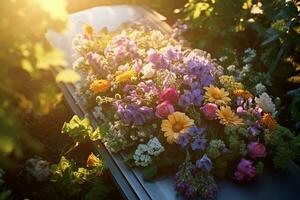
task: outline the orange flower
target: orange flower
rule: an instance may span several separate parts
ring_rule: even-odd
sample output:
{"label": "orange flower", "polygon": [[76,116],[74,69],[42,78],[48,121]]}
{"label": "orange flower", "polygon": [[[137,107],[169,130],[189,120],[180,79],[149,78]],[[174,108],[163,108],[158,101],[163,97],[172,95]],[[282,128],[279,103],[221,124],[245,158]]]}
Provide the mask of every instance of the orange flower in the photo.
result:
{"label": "orange flower", "polygon": [[84,24],[83,31],[84,35],[91,36],[93,35],[94,31],[93,27],[90,25],[86,24],[85,26]]}
{"label": "orange flower", "polygon": [[272,130],[276,128],[277,124],[276,120],[274,119],[270,113],[265,113],[262,118],[261,120],[262,124],[268,128],[268,129],[272,129]]}
{"label": "orange flower", "polygon": [[105,92],[109,89],[111,85],[109,81],[105,80],[96,80],[91,84],[90,85],[89,89],[95,93],[95,94],[103,92]]}
{"label": "orange flower", "polygon": [[244,98],[244,99],[248,99],[253,97],[252,92],[251,94],[248,90],[238,89],[237,90],[233,90],[235,91],[233,92],[235,96],[240,96]]}
{"label": "orange flower", "polygon": [[87,167],[91,167],[100,166],[101,164],[101,162],[99,158],[92,153],[91,153],[88,158],[87,161]]}

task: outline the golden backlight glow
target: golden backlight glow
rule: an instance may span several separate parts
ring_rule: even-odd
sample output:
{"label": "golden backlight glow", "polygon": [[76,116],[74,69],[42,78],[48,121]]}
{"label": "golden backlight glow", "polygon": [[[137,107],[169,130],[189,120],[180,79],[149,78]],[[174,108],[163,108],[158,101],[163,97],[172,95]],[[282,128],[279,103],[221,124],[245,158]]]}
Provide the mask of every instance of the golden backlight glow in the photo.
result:
{"label": "golden backlight glow", "polygon": [[65,0],[29,0],[32,1],[34,3],[39,4],[42,8],[44,10],[49,13],[52,19],[57,20],[63,20],[67,18],[66,8],[67,6],[67,1]]}

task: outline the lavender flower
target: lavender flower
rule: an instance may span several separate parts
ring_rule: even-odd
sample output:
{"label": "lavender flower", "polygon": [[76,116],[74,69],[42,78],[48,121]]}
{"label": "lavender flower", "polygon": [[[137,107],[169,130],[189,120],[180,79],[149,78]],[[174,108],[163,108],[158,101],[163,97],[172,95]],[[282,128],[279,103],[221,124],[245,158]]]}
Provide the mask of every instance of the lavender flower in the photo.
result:
{"label": "lavender flower", "polygon": [[182,148],[186,147],[189,141],[188,139],[188,135],[186,134],[182,135],[179,137],[178,143],[180,144],[181,148]]}
{"label": "lavender flower", "polygon": [[199,89],[194,89],[196,90],[188,91],[190,90],[185,90],[183,95],[180,96],[178,104],[183,107],[185,108],[193,104],[196,106],[200,106],[204,98],[202,94],[201,95],[202,91]]}
{"label": "lavender flower", "polygon": [[196,165],[197,167],[202,169],[208,172],[211,171],[212,167],[212,162],[205,153],[202,158],[199,160],[197,160]]}
{"label": "lavender flower", "polygon": [[193,150],[199,150],[203,151],[205,149],[207,142],[208,141],[204,138],[196,138],[191,144],[192,151]]}
{"label": "lavender flower", "polygon": [[193,137],[199,136],[203,134],[206,129],[204,128],[198,128],[198,127],[194,125],[195,126],[192,126],[189,130],[189,135]]}
{"label": "lavender flower", "polygon": [[139,107],[138,105],[134,104],[129,104],[127,105],[123,103],[120,101],[116,101],[115,104],[115,106],[117,110],[117,114],[124,123],[128,124],[139,125],[143,125],[146,121],[151,119],[153,115],[153,109],[145,106]]}
{"label": "lavender flower", "polygon": [[149,49],[147,52],[148,56],[148,61],[153,64],[159,69],[162,68],[166,68],[168,65],[168,63],[165,57],[162,53],[157,51],[153,49]]}

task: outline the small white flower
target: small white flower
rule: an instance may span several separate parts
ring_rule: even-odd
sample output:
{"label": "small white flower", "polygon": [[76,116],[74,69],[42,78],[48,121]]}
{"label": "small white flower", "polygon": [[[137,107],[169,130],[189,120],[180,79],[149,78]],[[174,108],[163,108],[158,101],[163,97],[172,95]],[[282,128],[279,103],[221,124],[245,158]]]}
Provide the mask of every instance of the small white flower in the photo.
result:
{"label": "small white flower", "polygon": [[155,74],[155,69],[153,68],[153,64],[151,63],[146,64],[144,67],[143,67],[141,71],[143,75],[142,77],[143,79],[147,79],[152,78]]}
{"label": "small white flower", "polygon": [[265,92],[266,92],[266,88],[262,83],[258,83],[255,87],[255,90],[257,94],[261,94]]}
{"label": "small white flower", "polygon": [[274,114],[276,111],[275,105],[272,100],[268,94],[264,92],[265,93],[262,93],[259,97],[258,99],[256,96],[255,101],[257,105],[257,107],[261,108],[264,112],[266,112]]}
{"label": "small white flower", "polygon": [[229,65],[227,68],[228,72],[232,73],[236,70],[236,66],[234,65]]}

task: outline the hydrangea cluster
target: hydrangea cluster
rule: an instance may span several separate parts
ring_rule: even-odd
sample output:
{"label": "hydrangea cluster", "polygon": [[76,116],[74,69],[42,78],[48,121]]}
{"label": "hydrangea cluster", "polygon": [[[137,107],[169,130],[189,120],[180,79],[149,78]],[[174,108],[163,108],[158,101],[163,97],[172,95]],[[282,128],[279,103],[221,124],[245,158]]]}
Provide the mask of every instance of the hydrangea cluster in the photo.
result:
{"label": "hydrangea cluster", "polygon": [[146,167],[147,166],[152,162],[152,157],[158,156],[160,154],[165,150],[164,148],[156,137],[150,139],[147,144],[139,144],[137,148],[134,153],[133,157],[135,165],[138,166]]}
{"label": "hydrangea cluster", "polygon": [[[148,27],[136,24],[124,25],[112,33],[106,30],[94,31],[92,26],[74,38],[73,45],[76,53],[73,65],[74,69],[81,74],[82,80],[77,87],[78,103],[83,104],[96,118],[101,131],[101,140],[111,152],[123,151],[131,155],[129,161],[137,167],[151,167],[171,169],[178,165],[178,171],[175,178],[177,192],[189,198],[199,195],[205,199],[215,199],[217,194],[217,187],[213,178],[232,177],[240,181],[248,181],[254,178],[258,171],[262,171],[264,161],[272,159],[276,166],[283,166],[286,161],[295,158],[300,149],[298,142],[294,142],[295,136],[282,128],[276,119],[276,108],[272,99],[268,94],[265,86],[267,78],[259,84],[248,87],[245,81],[252,81],[251,68],[255,67],[254,63],[256,56],[255,49],[246,49],[242,62],[244,66],[239,70],[236,62],[225,69],[218,64],[218,60],[211,58],[210,54],[202,50],[186,47],[179,35],[188,27],[178,22],[173,37]],[[227,58],[219,58],[222,63]]]}

